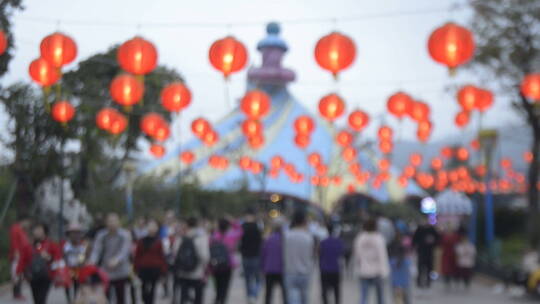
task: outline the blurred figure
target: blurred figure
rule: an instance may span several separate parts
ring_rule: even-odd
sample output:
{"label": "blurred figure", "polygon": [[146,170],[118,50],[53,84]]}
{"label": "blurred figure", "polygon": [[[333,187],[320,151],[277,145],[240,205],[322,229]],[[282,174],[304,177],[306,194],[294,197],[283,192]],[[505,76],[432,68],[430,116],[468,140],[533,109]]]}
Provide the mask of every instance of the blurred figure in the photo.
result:
{"label": "blurred figure", "polygon": [[166,273],[167,269],[167,264],[161,241],[158,236],[159,226],[155,220],[150,220],[147,222],[146,235],[137,242],[134,257],[134,267],[136,272],[142,283],[141,291],[143,303],[148,304],[153,304],[154,302],[156,285],[160,277]]}
{"label": "blurred figure", "polygon": [[[209,238],[204,229],[200,229],[198,219],[192,217],[187,220],[185,230],[181,234],[174,242],[173,252],[175,253],[174,272],[173,304],[179,303],[182,304],[186,303],[203,304],[203,295],[204,281],[208,264],[210,257],[209,242]],[[180,289],[180,298],[178,301],[178,289]],[[193,299],[190,294],[194,294]]]}
{"label": "blurred figure", "polygon": [[22,276],[18,275],[16,270],[20,260],[23,249],[30,246],[28,235],[28,231],[30,227],[30,217],[23,213],[19,213],[16,222],[12,224],[9,230],[9,242],[10,240],[8,257],[11,265],[11,281],[13,285],[13,299],[23,301],[27,300],[22,296],[21,286],[23,281]]}
{"label": "blurred figure", "polygon": [[464,233],[460,242],[456,245],[455,250],[457,258],[458,274],[459,279],[462,281],[467,289],[470,287],[470,283],[472,275],[473,275],[476,257],[476,249],[474,244],[469,240],[468,235]]}
{"label": "blurred figure", "polygon": [[132,243],[130,233],[126,230],[121,228],[119,216],[115,213],[109,213],[106,219],[106,229],[97,233],[93,246],[92,252],[90,256],[89,263],[97,266],[103,269],[110,280],[109,287],[107,293],[110,300],[113,289],[117,304],[125,304],[125,288],[129,281],[131,270],[131,266],[129,258]]}
{"label": "blurred figure", "polygon": [[37,224],[32,227],[31,245],[25,247],[22,252],[17,269],[18,274],[24,274],[30,283],[33,300],[35,304],[43,304],[47,303],[47,299],[53,279],[54,272],[59,266],[62,261],[61,253],[57,244],[48,239],[48,227],[43,224]]}
{"label": "blurred figure", "polygon": [[337,304],[341,303],[341,290],[340,277],[341,279],[340,260],[344,254],[344,245],[343,241],[334,235],[334,226],[330,223],[328,226],[328,237],[321,242],[319,252],[319,260],[321,280],[321,288],[323,304],[329,303],[328,296],[329,291],[333,291],[335,299],[334,303]]}
{"label": "blurred figure", "polygon": [[457,275],[456,251],[455,249],[460,240],[460,236],[450,227],[446,227],[444,231],[440,240],[441,250],[442,248],[441,269],[441,275],[443,276],[446,288],[448,289],[452,286],[452,281],[456,281]]}
{"label": "blurred figure", "polygon": [[356,238],[354,245],[353,262],[355,275],[360,279],[361,297],[360,304],[367,304],[369,292],[370,288],[375,287],[377,298],[377,304],[384,304],[383,279],[387,277],[390,271],[385,239],[381,233],[377,231],[377,222],[373,219],[369,219],[364,223],[363,230]]}
{"label": "blurred figure", "polygon": [[244,221],[242,225],[242,236],[240,242],[240,251],[242,258],[242,263],[246,288],[247,300],[248,304],[252,304],[256,303],[258,296],[261,280],[260,275],[261,277],[260,257],[262,241],[262,232],[256,220],[254,211],[250,209],[246,213]]}
{"label": "blurred figure", "polygon": [[394,304],[410,304],[410,279],[411,275],[410,273],[411,261],[408,255],[406,243],[401,234],[397,233],[394,240],[390,245],[390,251],[389,249],[390,257],[391,279],[394,300]]}
{"label": "blurred figure", "polygon": [[306,214],[302,211],[296,211],[293,215],[291,223],[290,230],[286,233],[284,245],[285,245],[284,253],[285,269],[285,285],[287,289],[288,304],[306,304],[310,303],[309,298],[309,294],[310,278],[313,271],[315,252],[315,242],[314,238],[309,232],[307,224]]}
{"label": "blurred figure", "polygon": [[417,285],[420,288],[429,288],[431,285],[431,273],[433,269],[434,259],[433,255],[435,247],[436,247],[439,241],[439,235],[435,228],[425,219],[417,228],[413,236],[412,243],[417,253],[417,268],[418,266]]}
{"label": "blurred figure", "polygon": [[72,303],[75,299],[79,288],[79,273],[81,268],[85,265],[88,252],[88,244],[85,240],[83,230],[79,224],[71,223],[66,230],[67,239],[62,248],[62,252],[65,263],[69,270],[71,277],[72,286],[66,286],[65,290],[68,303]]}
{"label": "blurred figure", "polygon": [[105,292],[105,287],[107,284],[107,279],[105,274],[99,271],[98,267],[92,266],[84,266],[80,271],[79,279],[81,286],[74,304],[107,304],[109,303],[106,297]]}
{"label": "blurred figure", "polygon": [[271,304],[272,300],[274,287],[278,284],[281,288],[282,298],[282,304],[287,304],[286,290],[284,285],[283,270],[283,219],[276,219],[273,223],[273,228],[271,234],[264,242],[262,250],[261,259],[262,269],[265,275],[265,282],[266,286],[265,291],[265,304]]}
{"label": "blurred figure", "polygon": [[132,230],[132,237],[134,241],[137,241],[141,239],[147,235],[148,233],[147,219],[144,217],[138,217],[133,225]]}
{"label": "blurred figure", "polygon": [[396,233],[395,228],[393,223],[390,219],[385,217],[381,215],[378,215],[376,220],[377,230],[384,237],[386,245],[388,245],[392,242],[394,238]]}

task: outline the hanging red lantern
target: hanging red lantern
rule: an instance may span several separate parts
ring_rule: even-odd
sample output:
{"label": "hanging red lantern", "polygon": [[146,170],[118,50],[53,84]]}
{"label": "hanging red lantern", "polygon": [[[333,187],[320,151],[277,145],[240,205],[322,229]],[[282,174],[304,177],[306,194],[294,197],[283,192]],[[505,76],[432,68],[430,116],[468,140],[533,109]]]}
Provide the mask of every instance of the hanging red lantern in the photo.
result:
{"label": "hanging red lantern", "polygon": [[51,109],[51,114],[53,119],[56,121],[64,124],[72,120],[75,115],[75,108],[67,101],[59,101],[55,103],[54,103]]}
{"label": "hanging red lantern", "polygon": [[455,123],[457,127],[462,128],[463,128],[468,125],[468,124],[470,120],[470,112],[463,110],[456,114],[455,119]]}
{"label": "hanging red lantern", "polygon": [[239,159],[238,164],[241,169],[246,170],[250,169],[252,162],[251,158],[247,156],[243,156]]}
{"label": "hanging red lantern", "polygon": [[533,152],[527,151],[523,153],[523,158],[526,163],[531,163],[533,159],[533,154],[531,153]]}
{"label": "hanging red lantern", "polygon": [[448,159],[452,158],[454,153],[452,148],[447,146],[448,147],[443,147],[441,150],[441,154],[444,158]]}
{"label": "hanging red lantern", "polygon": [[263,134],[257,134],[257,135],[249,137],[248,140],[248,142],[249,146],[253,149],[259,149],[263,147],[265,143],[265,139]]}
{"label": "hanging red lantern", "polygon": [[384,159],[380,159],[378,163],[379,171],[384,172],[388,171],[390,169],[391,163],[389,159],[383,158]]}
{"label": "hanging red lantern", "polygon": [[190,105],[192,96],[190,90],[181,82],[176,82],[168,85],[162,90],[161,95],[161,101],[163,106],[167,111],[174,112],[179,112],[181,111]]}
{"label": "hanging red lantern", "polygon": [[191,165],[195,160],[195,155],[192,151],[186,150],[188,151],[184,151],[180,154],[180,158],[183,163],[187,165]]}
{"label": "hanging red lantern", "polygon": [[246,137],[250,137],[259,135],[263,133],[263,127],[260,121],[251,119],[244,121],[241,128],[243,133]]}
{"label": "hanging red lantern", "polygon": [[219,134],[213,130],[209,130],[209,131],[204,134],[203,134],[202,138],[201,138],[203,142],[207,147],[211,147],[216,144],[219,140]]}
{"label": "hanging red lantern", "polygon": [[159,114],[154,112],[150,112],[142,117],[140,123],[140,128],[146,135],[151,137],[155,137],[157,131],[162,125],[166,124],[166,120]]}
{"label": "hanging red lantern", "polygon": [[165,147],[161,146],[163,145],[153,144],[150,148],[150,152],[154,157],[159,158],[163,157],[165,153]]}
{"label": "hanging red lantern", "polygon": [[353,135],[349,132],[345,130],[339,131],[336,137],[336,141],[340,146],[345,147],[349,146],[352,144],[353,140]]}
{"label": "hanging red lantern", "polygon": [[357,156],[357,152],[355,148],[349,146],[343,149],[342,154],[343,159],[347,162],[350,162],[355,160]]}
{"label": "hanging red lantern", "polygon": [[424,132],[431,133],[433,126],[433,124],[429,121],[422,121],[418,123],[418,125],[417,130],[420,132]]}
{"label": "hanging red lantern", "polygon": [[421,122],[424,121],[429,120],[430,112],[430,106],[425,103],[418,101],[413,101],[411,105],[409,116],[414,120],[417,122]]}
{"label": "hanging red lantern", "polygon": [[480,89],[479,90],[479,97],[476,101],[475,107],[482,113],[488,110],[493,105],[494,99],[492,92],[488,90]]}
{"label": "hanging red lantern", "polygon": [[348,118],[348,121],[350,128],[358,132],[362,131],[369,123],[370,119],[368,114],[364,112],[359,110],[354,110],[356,111],[351,112]]}
{"label": "hanging red lantern", "polygon": [[116,135],[120,134],[124,132],[128,125],[128,121],[126,117],[122,114],[117,112],[117,114],[113,116],[111,122],[110,126],[108,130],[110,134]]}
{"label": "hanging red lantern", "polygon": [[380,127],[378,131],[378,136],[380,141],[391,141],[393,137],[393,131],[391,127],[384,125]]}
{"label": "hanging red lantern", "polygon": [[322,158],[320,154],[316,152],[313,152],[308,155],[308,162],[311,166],[315,167],[322,163]]}
{"label": "hanging red lantern", "polygon": [[414,101],[408,94],[402,92],[398,92],[393,95],[388,99],[387,104],[387,108],[388,112],[400,119],[406,115],[411,112],[411,107]]}
{"label": "hanging red lantern", "polygon": [[509,158],[503,158],[502,160],[501,158],[500,164],[503,169],[507,169],[507,170],[512,168],[512,160]]}
{"label": "hanging red lantern", "polygon": [[61,67],[70,63],[76,58],[77,52],[77,48],[76,44],[73,39],[66,35],[58,32],[56,32],[46,37],[41,41],[40,48],[41,57],[47,61],[56,68],[61,68]]}
{"label": "hanging red lantern", "polygon": [[404,176],[400,176],[398,179],[398,181],[399,185],[403,188],[406,188],[408,184],[408,178]]}
{"label": "hanging red lantern", "polygon": [[459,90],[457,94],[457,98],[458,102],[464,111],[471,111],[475,109],[477,103],[479,98],[480,98],[480,89],[472,85],[466,85]]}
{"label": "hanging red lantern", "polygon": [[416,169],[415,166],[411,165],[407,166],[406,166],[403,171],[403,176],[405,176],[409,178],[413,177],[416,173]]}
{"label": "hanging red lantern", "polygon": [[97,127],[103,130],[109,130],[110,126],[111,126],[114,116],[119,115],[118,111],[113,108],[108,107],[99,111],[96,116],[96,123]]}
{"label": "hanging red lantern", "polygon": [[316,172],[317,175],[322,176],[326,175],[328,171],[328,167],[325,165],[321,163],[315,168]]}
{"label": "hanging red lantern", "polygon": [[319,105],[319,112],[324,118],[330,122],[332,122],[338,118],[344,113],[345,109],[345,104],[342,98],[335,94],[330,94],[325,96],[320,100]]}
{"label": "hanging red lantern", "polygon": [[347,36],[337,32],[334,32],[321,38],[317,43],[315,49],[315,59],[320,67],[331,72],[337,78],[338,73],[347,68],[353,63],[356,55],[356,48],[352,39]]}
{"label": "hanging red lantern", "polygon": [[218,168],[222,170],[224,170],[228,168],[229,164],[229,160],[225,157],[221,156],[219,159],[219,161]]}
{"label": "hanging red lantern", "polygon": [[393,144],[391,140],[381,140],[379,143],[379,149],[382,153],[387,154],[391,153],[393,150],[394,145]]}
{"label": "hanging red lantern", "polygon": [[272,157],[270,163],[272,168],[277,169],[278,169],[282,168],[285,163],[284,159],[281,156],[277,155]]}
{"label": "hanging red lantern", "polygon": [[56,83],[60,79],[60,75],[57,69],[53,66],[49,62],[42,58],[39,58],[31,62],[29,66],[29,73],[33,81],[40,85],[45,87],[50,86]]}
{"label": "hanging red lantern", "polygon": [[213,155],[209,157],[208,162],[210,166],[216,169],[220,168],[221,161],[221,157],[217,155]]}
{"label": "hanging red lantern", "polygon": [[467,161],[469,157],[469,152],[466,148],[462,147],[461,147],[456,150],[456,156],[458,160],[463,161]]}
{"label": "hanging red lantern", "polygon": [[306,115],[302,115],[297,118],[294,123],[294,126],[296,133],[301,134],[309,134],[313,132],[315,125],[312,118],[311,117]]}
{"label": "hanging red lantern", "polygon": [[263,117],[267,114],[270,109],[270,102],[271,104],[270,98],[266,93],[260,90],[251,90],[242,98],[240,107],[246,116],[251,119],[259,119]]}
{"label": "hanging red lantern", "polygon": [[118,48],[117,55],[117,60],[123,70],[136,75],[145,75],[151,72],[156,68],[158,55],[155,46],[150,42],[140,37],[136,37],[125,42]]}
{"label": "hanging red lantern", "polygon": [[144,87],[142,83],[134,77],[128,74],[122,74],[114,78],[110,86],[110,93],[113,100],[122,106],[127,107],[132,106],[136,104],[142,99],[144,92]]}
{"label": "hanging red lantern", "polygon": [[209,53],[209,60],[213,67],[222,72],[225,78],[228,78],[230,74],[237,72],[244,68],[247,62],[247,50],[244,45],[233,37],[229,36],[214,42],[210,48]]}
{"label": "hanging red lantern", "polygon": [[264,165],[261,163],[256,161],[252,161],[251,164],[250,169],[253,174],[261,174],[264,169]]}
{"label": "hanging red lantern", "polygon": [[431,135],[431,130],[429,129],[418,129],[417,132],[417,137],[420,142],[425,143],[428,141]]}
{"label": "hanging red lantern", "polygon": [[435,170],[437,171],[442,169],[444,163],[443,162],[441,158],[436,157],[431,160],[431,167]]}
{"label": "hanging red lantern", "polygon": [[443,26],[438,28],[430,35],[428,43],[428,49],[431,57],[437,62],[446,65],[451,70],[455,69],[458,66],[465,63],[471,59],[475,50],[475,44],[473,36],[469,30],[454,23],[448,23]]}
{"label": "hanging red lantern", "polygon": [[480,149],[481,148],[481,144],[479,140],[477,139],[475,139],[471,141],[470,146],[472,149],[476,151]]}
{"label": "hanging red lantern", "polygon": [[0,30],[0,56],[4,54],[7,49],[8,45],[8,41],[6,33],[4,31]]}
{"label": "hanging red lantern", "polygon": [[417,153],[414,153],[410,155],[409,160],[410,164],[415,167],[418,167],[422,165],[423,159],[422,155]]}
{"label": "hanging red lantern", "polygon": [[540,73],[531,73],[533,74],[529,74],[524,77],[521,83],[521,93],[527,98],[536,102],[540,101]]}
{"label": "hanging red lantern", "polygon": [[153,135],[152,136],[155,140],[160,141],[164,141],[170,137],[170,130],[169,126],[167,122],[163,121],[163,122],[159,124],[155,130]]}
{"label": "hanging red lantern", "polygon": [[208,132],[212,130],[212,128],[210,124],[206,119],[202,118],[198,118],[192,121],[191,127],[192,131],[196,136],[200,138],[202,137]]}
{"label": "hanging red lantern", "polygon": [[297,134],[294,139],[295,145],[300,148],[303,149],[307,148],[311,142],[310,137],[309,135],[301,134]]}

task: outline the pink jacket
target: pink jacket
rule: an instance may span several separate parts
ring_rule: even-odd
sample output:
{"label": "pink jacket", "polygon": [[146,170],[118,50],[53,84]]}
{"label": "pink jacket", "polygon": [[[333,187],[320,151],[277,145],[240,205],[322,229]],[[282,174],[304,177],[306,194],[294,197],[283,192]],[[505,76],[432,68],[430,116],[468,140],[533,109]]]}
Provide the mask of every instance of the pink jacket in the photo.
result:
{"label": "pink jacket", "polygon": [[237,257],[236,252],[238,245],[243,233],[241,225],[237,222],[233,222],[228,230],[224,234],[219,231],[214,232],[212,236],[211,241],[220,241],[226,246],[229,251],[229,255],[231,260],[230,262],[233,269],[239,266],[239,261]]}

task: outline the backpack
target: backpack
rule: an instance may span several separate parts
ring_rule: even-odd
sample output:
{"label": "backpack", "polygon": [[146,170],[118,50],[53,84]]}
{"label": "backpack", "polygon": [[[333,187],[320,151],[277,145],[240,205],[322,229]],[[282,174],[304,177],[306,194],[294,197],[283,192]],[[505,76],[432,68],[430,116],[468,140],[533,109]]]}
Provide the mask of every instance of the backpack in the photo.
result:
{"label": "backpack", "polygon": [[48,261],[38,252],[34,252],[28,268],[26,273],[29,280],[49,280],[50,278]]}
{"label": "backpack", "polygon": [[220,272],[230,270],[231,267],[230,262],[230,257],[228,249],[224,243],[220,241],[213,241],[210,246],[210,264],[212,268],[215,272]]}
{"label": "backpack", "polygon": [[200,259],[197,252],[194,240],[194,238],[184,237],[180,246],[174,262],[174,267],[176,271],[185,272],[189,273],[195,271],[200,262]]}

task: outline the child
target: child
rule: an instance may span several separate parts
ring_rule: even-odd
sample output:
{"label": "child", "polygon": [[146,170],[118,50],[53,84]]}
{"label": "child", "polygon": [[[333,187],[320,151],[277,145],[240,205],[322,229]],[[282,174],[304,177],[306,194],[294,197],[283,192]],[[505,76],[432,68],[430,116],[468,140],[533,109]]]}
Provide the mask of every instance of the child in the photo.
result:
{"label": "child", "polygon": [[410,304],[410,299],[409,291],[410,287],[410,274],[411,260],[407,255],[407,251],[401,237],[398,234],[390,246],[390,256],[391,280],[395,304]]}
{"label": "child", "polygon": [[464,282],[466,288],[468,289],[470,285],[470,281],[473,273],[473,269],[475,265],[476,253],[476,249],[473,243],[469,239],[466,235],[463,235],[461,241],[456,245],[455,249],[457,258],[458,274],[459,278]]}

